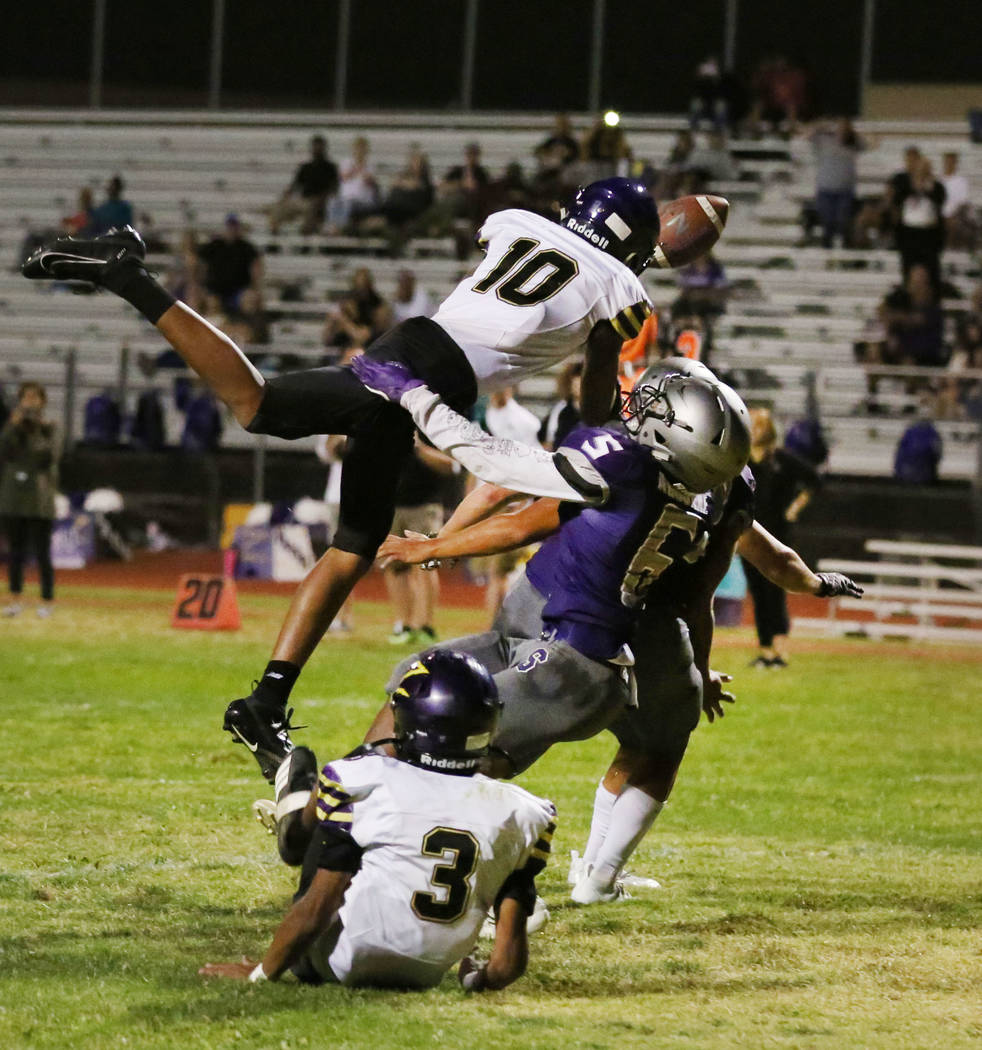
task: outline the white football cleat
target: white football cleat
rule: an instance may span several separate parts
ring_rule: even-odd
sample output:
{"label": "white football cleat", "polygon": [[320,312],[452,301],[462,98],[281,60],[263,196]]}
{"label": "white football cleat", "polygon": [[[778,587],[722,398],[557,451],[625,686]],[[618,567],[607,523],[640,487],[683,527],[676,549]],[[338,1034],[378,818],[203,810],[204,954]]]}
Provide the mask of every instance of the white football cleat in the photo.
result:
{"label": "white football cleat", "polygon": [[622,881],[618,878],[609,889],[599,885],[592,879],[590,870],[586,870],[577,883],[572,889],[570,895],[573,902],[582,905],[586,905],[631,899],[631,895],[626,889]]}
{"label": "white football cleat", "polygon": [[618,877],[617,882],[621,883],[625,888],[632,889],[636,889],[657,890],[662,888],[662,884],[653,878],[641,876],[630,872],[624,871]]}
{"label": "white football cleat", "polygon": [[[536,896],[533,914],[528,918],[526,929],[527,935],[531,936],[539,932],[550,919],[550,913],[543,898]],[[496,934],[496,921],[492,908],[485,919],[479,935],[480,939],[493,939]]]}

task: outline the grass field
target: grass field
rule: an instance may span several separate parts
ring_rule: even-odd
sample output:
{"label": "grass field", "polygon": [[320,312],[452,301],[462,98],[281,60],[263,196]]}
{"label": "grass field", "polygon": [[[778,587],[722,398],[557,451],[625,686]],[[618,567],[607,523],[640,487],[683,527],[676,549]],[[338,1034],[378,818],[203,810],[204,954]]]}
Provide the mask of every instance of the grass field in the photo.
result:
{"label": "grass field", "polygon": [[[982,741],[979,651],[801,640],[788,672],[744,671],[752,649],[746,632],[724,635],[714,664],[737,673],[738,703],[721,723],[697,731],[672,802],[640,850],[634,868],[662,879],[665,889],[622,903],[579,910],[565,903],[568,849],[583,845],[595,783],[612,752],[611,737],[557,748],[520,781],[559,806],[555,864],[540,881],[554,919],[534,942],[529,975],[506,993],[467,998],[450,978],[426,995],[205,981],[195,973],[200,963],[262,954],[295,880],[249,814],[250,801],[266,792],[252,761],[219,730],[222,709],[260,669],[286,602],[283,598],[246,597],[242,632],[216,636],[167,628],[171,593],[67,588],[57,618],[46,623],[27,616],[0,625],[2,775],[0,779],[0,1049],[153,1048],[517,1048],[964,1048],[982,1046]],[[380,687],[393,660],[381,607],[361,606],[359,639],[325,642],[296,690],[298,713],[312,728],[299,736],[326,760],[352,747],[382,700]],[[476,614],[459,611],[444,616],[445,632],[470,630]]]}

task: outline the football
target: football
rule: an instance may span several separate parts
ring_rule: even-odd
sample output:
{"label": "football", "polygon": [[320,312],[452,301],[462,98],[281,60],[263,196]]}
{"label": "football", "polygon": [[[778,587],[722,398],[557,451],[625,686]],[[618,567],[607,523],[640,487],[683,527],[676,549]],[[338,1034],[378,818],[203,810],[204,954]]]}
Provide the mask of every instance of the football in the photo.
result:
{"label": "football", "polygon": [[729,202],[720,196],[692,195],[671,201],[658,208],[661,227],[660,237],[655,249],[655,262],[661,268],[673,268],[683,266],[693,261],[710,250],[720,237],[727,221]]}

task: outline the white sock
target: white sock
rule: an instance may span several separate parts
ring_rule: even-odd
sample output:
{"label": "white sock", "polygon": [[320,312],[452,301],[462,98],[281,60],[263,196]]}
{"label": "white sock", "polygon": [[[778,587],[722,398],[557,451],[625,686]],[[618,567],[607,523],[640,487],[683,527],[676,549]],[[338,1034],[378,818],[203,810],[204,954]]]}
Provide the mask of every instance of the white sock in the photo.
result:
{"label": "white sock", "polygon": [[602,779],[596,790],[592,820],[588,840],[583,853],[583,860],[585,864],[593,864],[606,838],[611,817],[618,796],[605,788]]}
{"label": "white sock", "polygon": [[615,799],[606,834],[594,860],[591,879],[598,888],[609,891],[629,858],[652,825],[665,803],[628,784]]}

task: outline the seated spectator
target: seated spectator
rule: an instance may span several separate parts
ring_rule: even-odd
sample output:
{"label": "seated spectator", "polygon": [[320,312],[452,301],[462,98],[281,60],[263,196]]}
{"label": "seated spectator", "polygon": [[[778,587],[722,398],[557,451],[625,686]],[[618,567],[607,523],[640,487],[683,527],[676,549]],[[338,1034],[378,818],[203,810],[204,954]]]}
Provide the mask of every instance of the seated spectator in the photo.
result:
{"label": "seated spectator", "polygon": [[676,198],[685,179],[690,155],[695,148],[695,139],[691,130],[685,129],[678,132],[674,143],[656,184],[655,196],[657,200],[668,200]]}
{"label": "seated spectator", "polygon": [[534,155],[538,164],[538,170],[535,177],[535,183],[559,186],[563,186],[563,176],[566,169],[580,157],[580,149],[579,144],[574,136],[569,118],[564,112],[556,115],[552,133],[535,147]]}
{"label": "seated spectator", "polygon": [[906,170],[895,175],[890,181],[887,200],[891,211],[896,247],[900,255],[903,276],[906,280],[912,266],[919,264],[927,268],[933,285],[936,289],[940,287],[940,258],[944,243],[944,224],[942,212],[946,199],[944,184],[934,178],[930,162],[913,147],[906,151]]}
{"label": "seated spectator", "polygon": [[705,123],[717,131],[725,132],[734,128],[746,113],[746,94],[740,82],[731,72],[721,72],[718,59],[711,55],[697,67],[689,109],[690,123],[693,130],[699,130]]}
{"label": "seated spectator", "polygon": [[556,378],[557,400],[543,420],[538,432],[538,440],[548,451],[554,451],[580,420],[580,398],[583,361],[575,361],[565,365]]}
{"label": "seated spectator", "polygon": [[822,231],[822,247],[831,248],[837,240],[843,247],[849,243],[854,209],[857,180],[857,156],[867,145],[859,136],[848,118],[842,118],[834,125],[827,123],[816,125],[808,135],[814,153],[816,187],[815,206]]}
{"label": "seated spectator", "polygon": [[752,89],[754,98],[753,115],[759,127],[769,125],[773,131],[791,132],[797,123],[806,116],[808,93],[808,77],[803,68],[794,65],[784,56],[779,55],[763,59],[754,75]]}
{"label": "seated spectator", "polygon": [[122,178],[116,174],[109,182],[106,187],[106,199],[91,211],[90,235],[96,236],[106,232],[111,228],[118,227],[133,223],[133,208],[130,202],[122,197],[125,186]]}
{"label": "seated spectator", "polygon": [[262,258],[255,246],[243,236],[240,221],[233,212],[226,217],[223,233],[197,249],[197,255],[203,267],[202,284],[206,294],[215,298],[220,309],[231,316],[250,314],[261,308],[263,267]]}
{"label": "seated spectator", "polygon": [[483,208],[486,214],[510,208],[528,208],[531,191],[525,179],[521,165],[514,161],[507,164],[502,176],[489,183],[484,197]]}
{"label": "seated spectator", "polygon": [[464,163],[448,169],[438,187],[437,198],[431,207],[403,228],[404,239],[414,236],[440,237],[454,235],[457,239],[457,254],[464,259],[471,251],[476,230],[486,214],[485,201],[490,178],[486,169],[481,163],[481,150],[478,143],[472,142],[465,147]]}
{"label": "seated spectator", "polygon": [[939,181],[944,186],[946,197],[942,210],[948,247],[974,249],[977,235],[977,224],[970,198],[970,189],[967,177],[958,171],[959,157],[956,152],[945,152],[942,159],[943,173]]}
{"label": "seated spectator", "polygon": [[721,315],[725,310],[729,287],[724,268],[710,251],[689,265],[678,270],[676,276],[681,294],[672,307],[672,317],[694,315],[705,320]]}
{"label": "seated spectator", "polygon": [[897,480],[907,484],[936,484],[938,480],[938,470],[943,450],[943,444],[940,435],[930,418],[923,418],[907,428],[901,437],[895,453],[894,464],[894,475]]}
{"label": "seated spectator", "polygon": [[939,390],[935,413],[937,417],[946,419],[981,418],[982,412],[982,380],[964,377],[964,373],[972,371],[982,371],[982,319],[974,315],[970,315],[959,323],[954,347],[948,363],[946,377]]}
{"label": "seated spectator", "polygon": [[362,216],[374,210],[378,203],[378,186],[374,170],[368,159],[370,150],[368,139],[359,135],[353,142],[351,156],[342,161],[340,167],[340,181],[337,195],[330,200],[327,215],[330,233],[339,233]]}
{"label": "seated spectator", "polygon": [[376,290],[371,272],[362,266],[354,272],[350,291],[327,314],[324,323],[322,341],[324,346],[338,350],[367,346],[392,325],[392,312],[390,306]]}
{"label": "seated spectator", "polygon": [[300,232],[305,235],[317,232],[323,224],[327,200],[338,191],[339,179],[337,166],[328,158],[326,138],[321,135],[314,135],[310,141],[311,159],[298,167],[291,182],[279,200],[269,210],[269,229],[272,234],[277,234],[282,224],[297,218],[301,219]]}
{"label": "seated spectator", "polygon": [[720,132],[713,132],[706,135],[702,145],[697,144],[689,154],[684,169],[687,176],[684,185],[687,192],[695,192],[708,184],[739,179],[739,168],[728,147],[725,135]]}
{"label": "seated spectator", "polygon": [[943,316],[929,272],[925,266],[915,264],[911,268],[904,285],[896,288],[884,298],[879,311],[885,330],[885,339],[879,352],[879,359],[883,364],[897,365],[938,366],[945,362],[945,349],[943,339]]}
{"label": "seated spectator", "polygon": [[430,173],[429,161],[418,145],[414,143],[410,147],[406,165],[395,177],[381,206],[381,213],[388,224],[398,228],[423,213],[433,203],[434,191]]}
{"label": "seated spectator", "polygon": [[92,231],[94,204],[94,195],[91,187],[85,186],[79,190],[76,210],[72,215],[66,216],[60,221],[63,233],[76,237],[88,237]]}
{"label": "seated spectator", "polygon": [[396,291],[391,303],[392,324],[397,324],[410,318],[422,316],[431,317],[435,309],[435,305],[431,296],[423,289],[418,286],[415,275],[411,270],[403,269],[398,273]]}
{"label": "seated spectator", "polygon": [[604,115],[599,115],[583,140],[580,152],[582,159],[590,165],[591,177],[589,181],[615,175],[629,175],[632,153],[623,129],[618,122],[612,124],[608,123]]}

